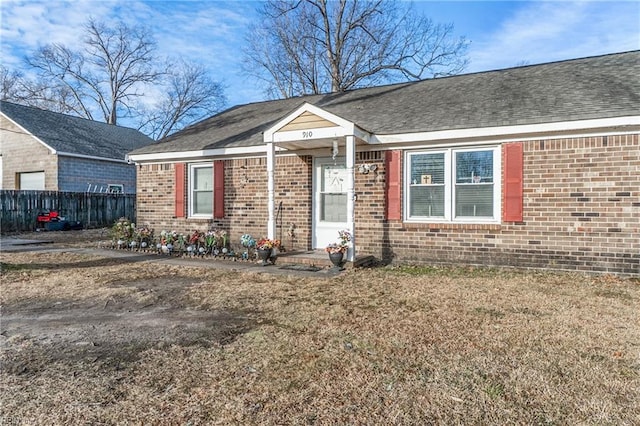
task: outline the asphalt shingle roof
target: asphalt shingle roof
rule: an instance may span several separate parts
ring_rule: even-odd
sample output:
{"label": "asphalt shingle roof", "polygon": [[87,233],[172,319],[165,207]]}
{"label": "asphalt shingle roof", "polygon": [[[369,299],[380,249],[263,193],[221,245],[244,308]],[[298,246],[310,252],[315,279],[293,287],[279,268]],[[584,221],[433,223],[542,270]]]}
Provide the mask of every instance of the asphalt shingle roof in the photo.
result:
{"label": "asphalt shingle roof", "polygon": [[305,102],[312,104],[354,123],[365,130],[378,135],[547,123],[638,115],[640,107],[640,51],[629,52],[486,72],[477,73],[355,90],[343,93],[309,96],[240,105],[192,125],[154,144],[135,150],[133,154],[159,153],[261,145],[263,141],[262,133]]}
{"label": "asphalt shingle roof", "polygon": [[113,125],[31,107],[3,101],[0,104],[0,110],[8,117],[45,143],[60,153],[65,153],[90,156],[111,159],[125,160],[126,154],[134,149],[151,144],[154,140],[134,129]]}

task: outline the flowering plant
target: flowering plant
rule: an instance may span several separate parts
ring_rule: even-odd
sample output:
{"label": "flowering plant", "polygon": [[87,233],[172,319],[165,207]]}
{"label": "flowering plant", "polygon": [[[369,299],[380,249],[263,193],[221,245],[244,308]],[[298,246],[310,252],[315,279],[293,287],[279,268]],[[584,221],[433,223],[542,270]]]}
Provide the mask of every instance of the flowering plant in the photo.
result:
{"label": "flowering plant", "polygon": [[112,235],[114,241],[117,241],[119,246],[133,239],[136,232],[136,228],[135,223],[132,223],[129,219],[125,217],[121,217],[118,221],[115,222],[111,230]]}
{"label": "flowering plant", "polygon": [[209,230],[204,235],[204,239],[205,247],[210,251],[216,244],[216,235],[215,231]]}
{"label": "flowering plant", "polygon": [[224,230],[216,230],[214,232],[216,244],[217,247],[226,248],[227,244],[227,232]]}
{"label": "flowering plant", "polygon": [[136,239],[140,241],[137,242],[132,241],[130,244],[131,247],[135,247],[137,244],[139,242],[140,248],[145,249],[152,243],[154,236],[154,231],[147,225],[137,228],[136,231]]}
{"label": "flowering plant", "polygon": [[205,243],[205,233],[194,229],[193,233],[192,233],[185,237],[186,249],[189,254],[198,254],[203,255],[207,250]]}
{"label": "flowering plant", "polygon": [[141,227],[136,230],[137,237],[143,240],[148,240],[148,241],[153,239],[153,229],[152,229],[148,227],[150,226],[146,225]]}
{"label": "flowering plant", "polygon": [[275,239],[275,240],[270,239],[266,238],[262,238],[256,242],[256,248],[260,250],[267,250],[280,247],[281,243],[280,240]]}
{"label": "flowering plant", "polygon": [[188,237],[188,244],[193,245],[203,244],[204,242],[204,233],[196,230]]}
{"label": "flowering plant", "polygon": [[179,234],[175,231],[167,231],[163,230],[160,234],[160,244],[165,245],[172,244],[179,239]]}
{"label": "flowering plant", "polygon": [[338,242],[328,244],[325,250],[328,253],[342,253],[346,252],[349,247],[350,243],[352,239],[351,234],[347,229],[338,232],[339,236]]}

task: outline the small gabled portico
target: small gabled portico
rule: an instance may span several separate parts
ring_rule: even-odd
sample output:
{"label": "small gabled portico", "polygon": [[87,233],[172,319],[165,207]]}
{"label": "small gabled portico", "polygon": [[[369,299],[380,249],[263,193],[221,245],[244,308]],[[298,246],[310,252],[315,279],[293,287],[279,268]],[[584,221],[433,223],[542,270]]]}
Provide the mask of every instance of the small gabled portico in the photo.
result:
{"label": "small gabled portico", "polygon": [[[268,182],[268,238],[275,238],[276,232],[275,209],[275,163],[276,152],[290,152],[326,149],[327,156],[314,156],[313,191],[313,212],[309,212],[312,216],[312,240],[313,248],[323,248],[329,242],[336,241],[338,229],[347,229],[353,237],[352,248],[348,253],[347,260],[354,261],[356,233],[355,224],[355,161],[356,145],[369,143],[370,135],[353,123],[313,105],[305,103],[264,132],[264,140],[266,147]],[[332,211],[336,214],[327,215],[323,212]],[[334,203],[330,207],[324,203]]]}

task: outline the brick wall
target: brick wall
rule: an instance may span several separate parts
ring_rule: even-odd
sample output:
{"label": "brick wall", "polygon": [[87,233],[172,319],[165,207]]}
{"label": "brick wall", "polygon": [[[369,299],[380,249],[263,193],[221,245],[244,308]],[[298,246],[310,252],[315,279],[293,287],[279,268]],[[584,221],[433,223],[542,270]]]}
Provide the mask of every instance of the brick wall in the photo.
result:
{"label": "brick wall", "polygon": [[[640,275],[640,146],[637,134],[591,138],[562,139],[524,142],[524,222],[483,225],[455,224],[413,224],[385,220],[385,172],[383,152],[361,152],[356,155],[356,167],[362,164],[376,165],[378,169],[367,174],[355,173],[357,200],[355,205],[357,252],[396,262],[474,264],[514,266]],[[221,228],[229,231],[234,242],[246,231],[257,237],[266,234],[267,212],[267,183],[266,158],[225,160],[225,219],[200,221],[173,218],[174,170],[172,164],[144,165],[138,172],[138,222],[151,224],[156,230],[167,229],[188,232],[193,229]],[[311,247],[312,174],[313,166],[312,156],[278,157],[276,167],[276,208],[281,201],[283,230],[277,229],[288,249],[307,249]],[[291,222],[296,226],[296,237],[292,244],[286,232]]]}
{"label": "brick wall", "polygon": [[[503,223],[498,225],[414,224],[380,221],[375,209],[385,201],[379,191],[374,191],[365,199],[359,198],[357,205],[357,231],[359,252],[372,254],[397,262],[462,263],[489,265],[500,265],[627,274],[640,274],[640,147],[637,135],[531,141],[524,142],[524,215],[522,223]],[[360,189],[363,181],[369,175],[357,176]],[[381,161],[379,172],[384,174],[384,165]]]}
{"label": "brick wall", "polygon": [[[144,165],[138,170],[137,213],[139,224],[149,224],[158,232],[162,230],[173,230],[186,233],[194,230],[223,229],[230,233],[231,242],[238,244],[241,234],[248,233],[259,239],[267,234],[268,211],[267,206],[267,179],[266,158],[225,159],[225,217],[221,219],[194,219],[174,217],[174,199],[175,173],[173,163]],[[308,249],[311,244],[311,195],[312,157],[308,156],[277,158],[275,180],[275,198],[276,210],[282,201],[280,217],[278,221],[277,238],[282,237],[283,243],[288,250]],[[291,223],[295,225],[294,240],[286,234]]]}
{"label": "brick wall", "polygon": [[17,126],[8,120],[4,116],[0,116],[0,128],[1,136],[0,153],[2,156],[2,188],[8,190],[13,190],[17,189],[18,181],[18,174],[25,172],[37,172],[44,171],[45,175],[45,190],[58,190],[57,174],[58,172],[57,155],[51,154],[50,150],[34,139],[34,137]]}
{"label": "brick wall", "polygon": [[120,163],[72,157],[59,156],[59,163],[58,186],[60,191],[83,192],[106,192],[109,184],[118,184],[123,186],[125,193],[135,193],[136,181],[136,166],[132,164]]}

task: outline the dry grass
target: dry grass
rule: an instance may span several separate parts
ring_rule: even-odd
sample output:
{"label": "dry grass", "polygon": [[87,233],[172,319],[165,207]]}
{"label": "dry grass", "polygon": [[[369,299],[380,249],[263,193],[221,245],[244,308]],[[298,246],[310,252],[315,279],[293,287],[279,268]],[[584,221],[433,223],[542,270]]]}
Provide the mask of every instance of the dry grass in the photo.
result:
{"label": "dry grass", "polygon": [[[640,424],[640,282],[604,277],[475,269],[403,268],[353,271],[330,280],[178,267],[153,263],[119,264],[110,261],[94,268],[86,265],[101,260],[67,253],[62,260],[42,253],[3,254],[2,308],[49,300],[90,299],[105,300],[111,297],[138,297],[133,286],[113,287],[114,279],[145,280],[154,277],[190,277],[184,310],[243,312],[253,324],[229,342],[149,347],[129,362],[114,365],[83,359],[59,359],[37,371],[20,374],[3,370],[0,376],[3,391],[1,413],[6,423],[43,424],[524,424]],[[29,336],[6,336],[3,354],[38,356],[39,343]]]}

